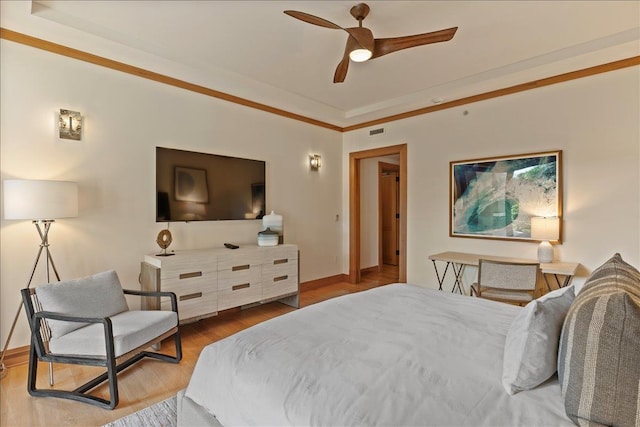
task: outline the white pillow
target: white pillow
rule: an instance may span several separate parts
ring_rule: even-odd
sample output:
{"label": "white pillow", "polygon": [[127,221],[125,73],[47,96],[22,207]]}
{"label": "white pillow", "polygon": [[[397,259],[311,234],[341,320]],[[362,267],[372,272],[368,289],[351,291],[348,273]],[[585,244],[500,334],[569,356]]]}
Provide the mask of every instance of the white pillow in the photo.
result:
{"label": "white pillow", "polygon": [[575,297],[573,286],[569,286],[551,292],[527,304],[515,317],[507,334],[504,351],[502,382],[507,392],[512,395],[520,391],[532,389],[550,378],[557,371],[557,358],[560,336],[563,323],[570,306]]}

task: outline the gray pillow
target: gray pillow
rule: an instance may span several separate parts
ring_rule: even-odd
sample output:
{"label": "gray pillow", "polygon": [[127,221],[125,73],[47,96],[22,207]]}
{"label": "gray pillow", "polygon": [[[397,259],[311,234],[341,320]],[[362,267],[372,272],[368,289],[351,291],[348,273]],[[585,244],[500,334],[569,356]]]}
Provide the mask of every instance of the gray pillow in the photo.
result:
{"label": "gray pillow", "polygon": [[563,323],[566,315],[575,297],[573,285],[556,290],[528,303],[516,316],[511,325],[506,338],[504,352],[502,382],[507,392],[512,395],[520,391],[532,389],[541,384],[548,379],[556,372],[559,341]]}
{"label": "gray pillow", "polygon": [[578,425],[640,426],[640,272],[622,260],[619,254],[615,254],[611,259],[594,271],[573,303],[565,320],[562,332],[558,360],[558,374],[567,415]]}
{"label": "gray pillow", "polygon": [[[111,270],[82,278],[39,286],[35,290],[43,310],[67,315],[83,317],[109,317],[129,309],[118,277],[115,271]],[[52,338],[56,338],[86,325],[82,323],[48,320],[48,324],[52,333]]]}

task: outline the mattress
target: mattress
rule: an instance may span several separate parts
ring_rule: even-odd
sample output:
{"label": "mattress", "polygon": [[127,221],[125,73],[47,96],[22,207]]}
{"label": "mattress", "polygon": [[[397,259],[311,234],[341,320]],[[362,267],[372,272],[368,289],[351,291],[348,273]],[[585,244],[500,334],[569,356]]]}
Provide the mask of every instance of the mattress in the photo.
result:
{"label": "mattress", "polygon": [[185,395],[226,426],[237,425],[298,425],[467,426],[563,426],[574,425],[565,415],[559,384],[555,377],[538,387],[512,396],[505,391],[501,383],[504,341],[511,321],[521,308],[492,301],[438,291],[408,284],[393,284],[366,291],[331,299],[264,322],[204,348],[198,360]]}

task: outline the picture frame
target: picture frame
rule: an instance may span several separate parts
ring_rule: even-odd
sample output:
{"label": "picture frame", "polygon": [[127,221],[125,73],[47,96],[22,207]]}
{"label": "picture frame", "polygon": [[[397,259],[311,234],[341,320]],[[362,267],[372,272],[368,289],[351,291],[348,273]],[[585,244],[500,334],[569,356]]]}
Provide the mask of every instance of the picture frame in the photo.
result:
{"label": "picture frame", "polygon": [[[450,162],[449,236],[456,237],[525,241],[537,241],[531,238],[531,217],[555,217],[562,218],[562,150],[551,151],[466,160]],[[561,233],[557,242],[561,243]]]}
{"label": "picture frame", "polygon": [[209,200],[208,194],[207,171],[203,169],[197,169],[182,167],[175,167],[175,200],[180,201],[193,202],[198,203],[207,204]]}

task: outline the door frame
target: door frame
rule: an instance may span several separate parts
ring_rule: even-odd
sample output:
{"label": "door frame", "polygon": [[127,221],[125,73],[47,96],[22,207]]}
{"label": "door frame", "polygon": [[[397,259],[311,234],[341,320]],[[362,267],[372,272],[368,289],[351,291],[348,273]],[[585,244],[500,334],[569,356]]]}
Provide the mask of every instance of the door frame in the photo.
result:
{"label": "door frame", "polygon": [[360,192],[361,188],[360,178],[361,160],[369,158],[392,155],[399,155],[400,162],[399,211],[400,216],[399,227],[399,248],[400,252],[399,259],[399,282],[406,282],[407,264],[407,150],[407,144],[390,146],[349,153],[349,214],[350,218],[349,225],[349,281],[355,284],[360,283],[361,277],[360,262],[361,244],[360,240],[361,232],[360,215],[361,211],[360,204],[361,196]]}
{"label": "door frame", "polygon": [[[378,236],[378,271],[380,272],[384,263],[383,260],[383,252],[384,248],[383,241],[383,210],[382,208],[383,204],[381,187],[382,175],[385,171],[390,171],[397,172],[399,178],[399,173],[400,165],[379,161],[378,164]],[[398,186],[398,198],[399,200],[399,184]],[[399,224],[398,226],[398,238],[399,236]],[[397,242],[399,245],[399,237]],[[397,248],[399,251],[399,246]],[[399,203],[398,199],[397,203]]]}

